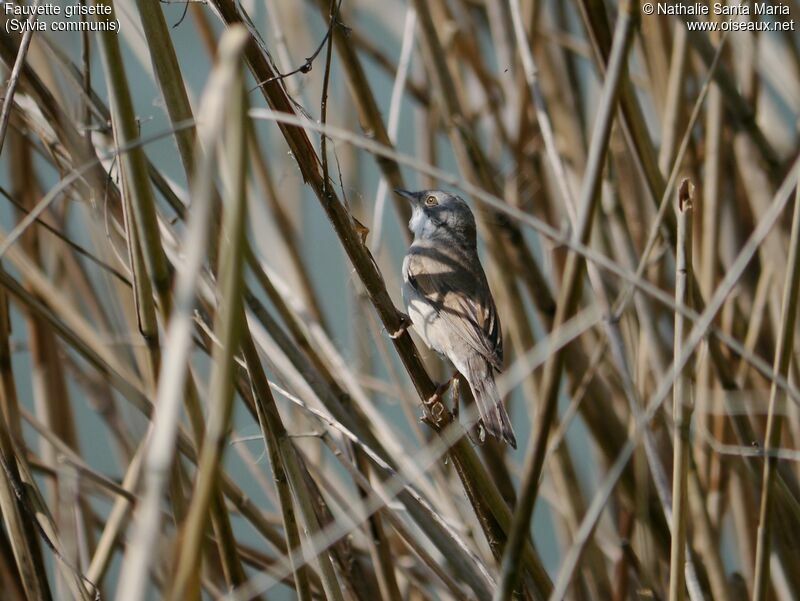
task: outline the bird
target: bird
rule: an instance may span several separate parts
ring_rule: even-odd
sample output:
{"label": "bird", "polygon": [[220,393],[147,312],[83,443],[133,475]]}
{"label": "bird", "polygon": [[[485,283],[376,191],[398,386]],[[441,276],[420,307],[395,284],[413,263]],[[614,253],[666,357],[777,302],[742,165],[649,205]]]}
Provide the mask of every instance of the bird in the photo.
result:
{"label": "bird", "polygon": [[503,347],[501,326],[494,300],[478,255],[475,218],[468,204],[459,196],[440,190],[409,191],[397,189],[395,193],[411,202],[412,212],[408,225],[414,237],[402,264],[402,294],[409,322],[425,345],[450,361],[469,386],[476,403],[485,433],[507,443],[516,450],[516,438],[508,415],[495,385],[495,375],[503,370]]}

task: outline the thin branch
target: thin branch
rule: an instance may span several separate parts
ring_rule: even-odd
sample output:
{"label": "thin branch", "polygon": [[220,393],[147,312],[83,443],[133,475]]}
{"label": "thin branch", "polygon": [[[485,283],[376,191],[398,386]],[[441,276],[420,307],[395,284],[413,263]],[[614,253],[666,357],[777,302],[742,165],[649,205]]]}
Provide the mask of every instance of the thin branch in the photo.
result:
{"label": "thin branch", "polygon": [[[337,23],[335,19],[331,19],[325,35],[318,46],[310,56],[306,58],[304,63],[298,67],[286,73],[282,73],[278,72],[275,76],[270,77],[258,83],[248,91],[251,92],[259,88],[267,85],[276,81],[280,81],[299,73],[307,74],[313,69],[313,63],[324,48],[329,45],[328,43],[333,33],[333,30]],[[337,16],[342,0],[338,0],[338,5],[336,11]],[[332,5],[337,0],[331,0]]]}
{"label": "thin branch", "polygon": [[[333,30],[337,23],[338,13],[342,0],[339,0],[337,5],[336,0],[330,0],[329,15],[329,28],[323,41],[327,41],[326,48],[325,64],[322,87],[320,107],[320,121],[323,125],[327,123],[328,89],[330,81],[332,54]],[[321,136],[320,153],[322,165],[324,193],[329,196],[331,183],[329,171],[327,147],[327,136]],[[314,59],[307,59],[309,61]]]}

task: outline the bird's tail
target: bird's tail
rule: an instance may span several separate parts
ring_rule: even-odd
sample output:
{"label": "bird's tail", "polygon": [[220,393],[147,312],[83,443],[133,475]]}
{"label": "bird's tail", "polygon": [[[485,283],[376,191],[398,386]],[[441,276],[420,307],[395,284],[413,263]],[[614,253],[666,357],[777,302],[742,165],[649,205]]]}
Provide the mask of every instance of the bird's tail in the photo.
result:
{"label": "bird's tail", "polygon": [[515,449],[517,448],[516,438],[507,413],[496,387],[493,369],[482,357],[475,357],[468,360],[468,374],[464,374],[467,378],[480,415],[487,433],[492,436],[505,442]]}

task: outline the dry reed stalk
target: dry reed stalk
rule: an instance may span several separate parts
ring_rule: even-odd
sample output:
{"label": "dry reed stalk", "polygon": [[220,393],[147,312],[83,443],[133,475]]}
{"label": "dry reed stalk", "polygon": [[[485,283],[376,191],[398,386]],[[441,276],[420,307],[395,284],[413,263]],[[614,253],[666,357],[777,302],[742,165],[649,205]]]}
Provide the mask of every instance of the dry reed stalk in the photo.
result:
{"label": "dry reed stalk", "polygon": [[[770,452],[780,447],[783,421],[783,411],[780,406],[785,398],[774,383],[771,387],[764,448],[765,453],[762,482],[756,554],[753,597],[754,601],[763,601],[767,596],[769,585],[772,526],[776,518],[773,514],[779,510],[774,506],[777,486],[777,468],[778,458]],[[784,284],[778,344],[775,351],[774,368],[779,375],[787,376],[794,342],[798,295],[800,291],[800,184],[798,184],[793,216],[788,258]]]}
{"label": "dry reed stalk", "polygon": [[[197,564],[210,513],[210,507],[215,503],[214,492],[233,410],[234,392],[233,376],[234,354],[239,345],[244,320],[242,305],[244,239],[246,212],[246,182],[248,169],[246,121],[247,107],[240,67],[239,73],[231,78],[228,92],[224,140],[218,153],[224,166],[223,179],[227,185],[224,196],[223,222],[220,230],[219,285],[220,303],[216,316],[215,333],[220,343],[215,349],[212,357],[214,361],[210,384],[207,430],[199,453],[197,474],[194,489],[182,533],[183,545],[179,554],[168,598],[175,600],[199,597],[199,572]],[[239,567],[239,574],[225,574],[230,586],[236,586],[244,582],[244,571]]]}
{"label": "dry reed stalk", "polygon": [[[577,227],[574,203],[566,178],[564,167],[558,155],[541,91],[539,87],[536,66],[526,41],[519,6],[511,4],[511,18],[522,57],[525,75],[537,114],[537,119],[543,134],[548,160],[557,182],[559,194],[574,227]],[[555,456],[558,460],[554,464],[554,478],[568,504],[571,524],[576,528],[579,517],[586,511],[580,491],[573,483],[577,482],[574,468],[566,446],[557,446]],[[589,552],[590,578],[595,595],[608,596],[608,584],[597,549],[593,545]],[[547,285],[538,273],[538,268],[532,268],[529,262],[527,267],[519,270],[535,276],[526,280],[531,291],[531,296],[539,306],[548,306],[547,295],[541,292],[547,290]],[[568,363],[576,378],[583,372],[580,366],[585,365],[585,360],[575,348],[564,351],[571,357]],[[602,297],[605,292],[595,268],[589,265],[590,275],[594,288]],[[535,384],[531,381],[525,381],[525,387],[532,390],[527,394],[531,398],[535,398]],[[523,338],[519,343],[522,349],[530,348],[532,340]],[[548,70],[544,75],[547,80],[552,80],[552,71]],[[545,315],[545,321],[552,328],[551,315]],[[573,135],[573,139],[580,139],[579,135]],[[590,422],[596,424],[597,420]],[[566,130],[572,132],[571,128]]]}
{"label": "dry reed stalk", "polygon": [[688,483],[688,499],[691,510],[693,528],[695,532],[693,538],[699,555],[706,570],[710,584],[710,590],[713,598],[723,601],[732,601],[733,597],[726,577],[725,568],[718,548],[716,544],[718,536],[714,530],[705,502],[706,497],[702,489],[696,465],[690,461]]}
{"label": "dry reed stalk", "polygon": [[[328,329],[320,303],[319,296],[315,291],[310,275],[301,255],[301,240],[292,223],[289,215],[281,201],[282,196],[278,192],[260,147],[255,136],[255,132],[251,131],[250,142],[250,152],[252,159],[253,169],[269,206],[278,231],[284,242],[294,272],[302,288],[302,295],[313,317]],[[248,263],[254,265],[257,261],[254,256],[251,261],[248,250]],[[257,274],[261,272],[260,268],[254,268]]]}
{"label": "dry reed stalk", "polygon": [[[680,374],[676,375],[673,390],[673,463],[672,486],[672,543],[671,547],[669,597],[670,601],[683,601],[685,597],[684,565],[688,523],[687,494],[690,453],[690,431],[693,408],[690,398],[691,367],[687,365]],[[676,261],[675,292],[676,303],[690,306],[693,263],[692,241],[693,237],[693,186],[689,180],[683,180],[678,191],[677,211],[678,215],[678,241]],[[674,331],[674,364],[678,362],[683,352],[682,346],[686,335],[683,316],[676,313]]]}
{"label": "dry reed stalk", "polygon": [[666,93],[666,99],[662,122],[662,141],[659,153],[659,168],[662,173],[667,173],[673,161],[677,142],[679,118],[682,108],[682,102],[687,65],[687,37],[686,28],[677,23],[674,27],[674,33]]}
{"label": "dry reed stalk", "polygon": [[[744,132],[760,154],[766,166],[766,173],[774,186],[780,181],[781,172],[779,166],[780,162],[777,158],[775,151],[761,130],[754,116],[753,109],[743,97],[729,72],[723,68],[714,70],[714,78],[722,93],[727,106],[734,118],[734,127]],[[707,67],[712,63],[715,50],[711,42],[707,36],[699,35],[694,31],[689,31],[689,41]]]}
{"label": "dry reed stalk", "polygon": [[[481,591],[485,585],[480,579],[470,579],[470,570],[465,570],[466,565],[471,565],[470,560],[464,556],[463,550],[453,543],[450,536],[438,526],[435,521],[431,521],[425,510],[413,496],[402,493],[398,496],[409,510],[418,524],[426,533],[429,538],[442,550],[446,550],[449,561],[453,562],[456,571],[466,577],[467,581],[472,581],[472,586]],[[383,449],[383,445],[378,440],[370,431],[365,429],[363,422],[355,421],[353,416],[346,412],[337,399],[346,394],[330,378],[329,383],[332,390],[321,386],[320,377],[315,375],[312,366],[304,364],[306,360],[295,354],[292,360],[297,362],[298,366],[309,382],[321,396],[321,399],[331,414],[354,431],[374,449],[389,457]],[[262,313],[260,318],[265,325],[278,340],[282,340],[277,324],[273,323],[266,313]],[[283,350],[293,350],[292,345],[281,341]]]}
{"label": "dry reed stalk", "polygon": [[242,343],[244,355],[253,380],[259,424],[263,432],[268,455],[275,479],[286,537],[287,550],[292,566],[297,594],[299,599],[306,601],[311,599],[311,588],[309,582],[308,568],[295,560],[296,552],[301,550],[301,541],[286,470],[279,446],[279,440],[287,436],[276,409],[266,376],[263,372],[257,351],[250,335],[246,332]]}
{"label": "dry reed stalk", "polygon": [[555,177],[561,196],[574,227],[577,222],[577,216],[576,209],[566,176],[565,170],[555,143],[554,135],[538,80],[538,71],[525,32],[520,8],[519,0],[512,0],[510,4],[514,31],[518,46],[530,95],[533,100],[539,125],[543,136],[548,160]]}
{"label": "dry reed stalk", "polygon": [[[147,270],[164,315],[169,315],[171,307],[170,278],[158,228],[154,197],[147,173],[146,160],[143,150],[138,147],[122,155],[120,159],[130,193],[136,231],[141,241],[142,252]],[[136,115],[132,102],[128,83],[124,68],[118,38],[112,32],[100,36],[100,47],[108,83],[111,111],[116,141],[119,146],[129,145],[139,137]],[[109,16],[113,19],[113,13]]]}
{"label": "dry reed stalk", "polygon": [[[708,106],[706,115],[707,143],[704,168],[702,216],[701,259],[699,284],[705,297],[712,292],[716,280],[720,229],[719,225],[723,162],[725,157],[723,153],[723,128],[724,106],[721,92],[717,86],[712,84],[708,97]],[[719,398],[711,390],[712,376],[710,362],[706,361],[701,364],[697,379],[697,404],[701,407],[713,407],[720,410]],[[701,451],[700,471],[705,482],[718,481],[720,466],[719,458]],[[706,427],[709,422],[708,412],[704,411],[696,415],[701,427]],[[714,430],[719,431],[718,422],[724,423],[724,418],[720,417],[714,421]],[[718,514],[710,504],[711,515]]]}
{"label": "dry reed stalk", "polygon": [[[577,227],[575,211],[570,192],[565,179],[564,170],[558,157],[552,137],[552,132],[543,105],[543,101],[536,83],[536,71],[530,51],[525,43],[518,6],[512,3],[512,15],[516,34],[522,49],[522,57],[534,102],[545,142],[548,157],[558,182],[562,199],[566,205],[573,227]],[[619,338],[616,324],[611,323],[607,334],[616,344],[612,344],[613,355],[624,380],[628,379],[625,354],[621,345],[616,343]],[[597,268],[593,264],[588,264],[589,276],[595,293],[610,312],[608,294],[600,278]],[[638,301],[637,306],[642,314],[642,320],[647,328],[651,329],[655,322],[648,303]],[[580,498],[574,490],[566,494],[567,499]],[[581,504],[574,514],[581,515],[586,511]],[[576,481],[574,477],[560,478],[565,483]],[[608,596],[608,592],[601,589],[595,596]],[[565,463],[562,469],[569,474],[570,468]],[[591,558],[597,555],[593,548],[589,550]],[[563,452],[559,452],[562,462],[564,461]],[[656,350],[660,350],[660,345],[654,345]],[[595,574],[602,574],[602,571],[595,570]],[[598,563],[595,559],[592,563],[597,567]],[[658,340],[656,336],[651,335],[654,340]],[[619,231],[627,231],[624,227]],[[628,391],[633,389],[628,385]],[[602,576],[599,582],[603,583]]]}

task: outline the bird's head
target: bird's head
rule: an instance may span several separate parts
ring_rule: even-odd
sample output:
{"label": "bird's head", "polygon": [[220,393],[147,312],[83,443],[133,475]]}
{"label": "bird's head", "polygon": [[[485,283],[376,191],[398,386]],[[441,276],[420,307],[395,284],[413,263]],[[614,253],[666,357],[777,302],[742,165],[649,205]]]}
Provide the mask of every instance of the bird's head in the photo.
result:
{"label": "bird's head", "polygon": [[458,196],[439,190],[426,190],[415,192],[397,189],[396,193],[409,201],[412,205],[412,215],[408,225],[417,240],[437,240],[474,246],[476,242],[476,228],[474,216],[466,202]]}

